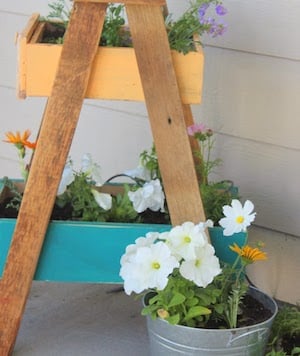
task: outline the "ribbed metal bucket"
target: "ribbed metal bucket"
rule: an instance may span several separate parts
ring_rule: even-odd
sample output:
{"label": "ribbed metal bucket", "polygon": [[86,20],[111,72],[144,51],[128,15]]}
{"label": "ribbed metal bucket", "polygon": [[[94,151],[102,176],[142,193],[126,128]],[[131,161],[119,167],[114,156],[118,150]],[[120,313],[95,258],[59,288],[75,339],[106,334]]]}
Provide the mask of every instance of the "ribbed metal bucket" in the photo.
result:
{"label": "ribbed metal bucket", "polygon": [[249,294],[250,294],[272,312],[272,317],[264,322],[252,326],[233,329],[207,329],[193,328],[169,324],[165,321],[160,319],[152,320],[151,317],[147,317],[147,323],[150,342],[150,351],[152,356],[198,355],[205,356],[238,356],[263,356],[269,335],[271,326],[278,309],[276,303],[272,298],[255,288],[250,288]]}

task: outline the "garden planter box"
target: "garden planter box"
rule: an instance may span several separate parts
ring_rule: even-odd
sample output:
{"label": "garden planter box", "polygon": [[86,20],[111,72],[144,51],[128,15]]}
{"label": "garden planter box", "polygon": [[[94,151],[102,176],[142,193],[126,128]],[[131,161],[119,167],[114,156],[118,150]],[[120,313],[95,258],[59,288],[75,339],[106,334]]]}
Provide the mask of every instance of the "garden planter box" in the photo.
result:
{"label": "garden planter box", "polygon": [[[18,94],[21,99],[27,96],[50,96],[51,90],[62,49],[62,45],[39,43],[48,23],[39,21],[39,14],[33,14],[30,19],[26,27],[20,36],[19,45],[18,88]],[[86,98],[113,99],[140,101],[144,101],[144,96],[134,50],[133,48],[104,47],[99,47],[93,66],[89,83],[86,94]],[[201,46],[197,46],[197,51],[188,53],[187,56],[172,50],[172,55],[174,67],[176,74],[181,97],[184,104],[193,104],[200,103],[202,90],[204,56]]]}
{"label": "garden planter box", "polygon": [[[36,280],[67,282],[115,283],[123,282],[119,276],[120,262],[120,258],[125,251],[127,245],[133,243],[138,236],[143,236],[150,231],[163,231],[169,229],[170,225],[146,224],[106,223],[74,222],[75,221],[52,221],[49,225],[39,260],[35,275]],[[6,219],[0,219],[0,277],[2,274],[13,233],[16,219]],[[0,180],[0,200],[4,199],[10,193],[6,187],[4,190]],[[22,184],[18,183],[19,188],[22,189]]]}

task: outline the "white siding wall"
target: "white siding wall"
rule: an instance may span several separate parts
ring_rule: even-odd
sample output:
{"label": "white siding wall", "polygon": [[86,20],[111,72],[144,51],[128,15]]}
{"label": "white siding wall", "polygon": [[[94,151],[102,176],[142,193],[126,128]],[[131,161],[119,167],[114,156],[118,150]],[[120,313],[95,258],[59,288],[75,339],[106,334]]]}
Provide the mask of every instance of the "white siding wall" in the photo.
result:
{"label": "white siding wall", "polygon": [[[300,32],[299,28],[300,4],[298,0],[254,0],[250,1],[224,0],[229,12],[227,19],[229,26],[227,34],[218,40],[204,39],[206,59],[203,104],[193,107],[196,120],[206,122],[217,134],[216,155],[223,159],[223,164],[215,177],[222,179],[232,179],[240,188],[241,195],[252,200],[256,206],[258,227],[250,235],[253,240],[260,239],[266,241],[270,257],[269,261],[252,269],[252,278],[258,285],[279,298],[293,302],[300,300],[300,287],[297,275],[300,271],[299,258],[300,215],[300,191],[299,186],[300,168],[300,101],[298,97],[300,90]],[[150,147],[152,139],[144,103],[93,101],[85,102],[70,154],[77,163],[84,152],[90,152],[103,169],[103,178],[135,166],[141,150]],[[22,30],[32,12],[47,13],[47,1],[28,0],[24,2],[11,0],[0,3],[0,93],[2,113],[0,139],[6,131],[29,128],[36,134],[44,109],[45,99],[29,98],[23,102],[15,98],[17,49],[14,44],[15,33]],[[15,149],[3,142],[0,146],[0,175],[19,176]],[[169,0],[169,11],[178,14],[189,4],[187,0]]]}

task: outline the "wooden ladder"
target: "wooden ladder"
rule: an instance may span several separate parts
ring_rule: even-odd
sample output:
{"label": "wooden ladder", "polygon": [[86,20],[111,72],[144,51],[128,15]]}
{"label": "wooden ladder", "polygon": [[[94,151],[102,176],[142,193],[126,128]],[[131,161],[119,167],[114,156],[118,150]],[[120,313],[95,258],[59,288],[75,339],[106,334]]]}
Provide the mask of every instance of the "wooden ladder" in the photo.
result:
{"label": "wooden ladder", "polygon": [[166,7],[165,0],[75,0],[66,35],[59,64],[51,94],[48,99],[41,125],[38,140],[8,256],[0,285],[0,356],[12,354],[22,316],[33,278],[55,200],[57,190],[75,131],[88,84],[91,68],[98,46],[108,3],[121,3],[125,5],[150,121],[172,223],[179,224],[187,220],[197,222],[204,219],[204,215],[190,143],[185,126],[193,123],[190,106],[182,104],[173,67],[164,21],[162,7]]}

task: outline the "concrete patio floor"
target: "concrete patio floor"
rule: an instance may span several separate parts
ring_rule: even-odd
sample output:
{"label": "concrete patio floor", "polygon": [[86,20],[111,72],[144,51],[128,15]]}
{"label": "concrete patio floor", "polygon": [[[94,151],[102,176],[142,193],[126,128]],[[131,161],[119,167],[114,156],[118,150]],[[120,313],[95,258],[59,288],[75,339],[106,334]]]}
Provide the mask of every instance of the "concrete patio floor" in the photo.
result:
{"label": "concrete patio floor", "polygon": [[119,291],[121,285],[109,284],[73,284],[38,282],[33,283],[17,339],[13,355],[20,356],[84,356],[88,355],[103,356],[109,355],[114,356],[147,356],[149,347],[146,325],[146,319],[140,315],[141,307],[141,301],[135,301],[133,297],[126,296],[123,291]]}

